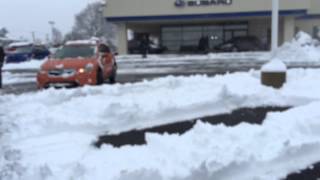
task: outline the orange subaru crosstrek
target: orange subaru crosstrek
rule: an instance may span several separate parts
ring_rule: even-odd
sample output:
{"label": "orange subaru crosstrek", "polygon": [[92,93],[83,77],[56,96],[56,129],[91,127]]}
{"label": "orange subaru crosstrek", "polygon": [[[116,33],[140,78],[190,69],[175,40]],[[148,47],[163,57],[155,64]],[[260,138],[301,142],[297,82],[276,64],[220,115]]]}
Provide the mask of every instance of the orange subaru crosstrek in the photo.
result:
{"label": "orange subaru crosstrek", "polygon": [[95,41],[74,41],[70,42],[67,42],[63,47],[59,49],[42,65],[40,70],[37,75],[37,85],[39,89],[53,87],[70,87],[88,85],[97,85],[101,84],[107,80],[113,83],[115,82],[117,67],[114,55],[110,51],[108,48],[103,48],[104,52],[99,51],[99,44]]}

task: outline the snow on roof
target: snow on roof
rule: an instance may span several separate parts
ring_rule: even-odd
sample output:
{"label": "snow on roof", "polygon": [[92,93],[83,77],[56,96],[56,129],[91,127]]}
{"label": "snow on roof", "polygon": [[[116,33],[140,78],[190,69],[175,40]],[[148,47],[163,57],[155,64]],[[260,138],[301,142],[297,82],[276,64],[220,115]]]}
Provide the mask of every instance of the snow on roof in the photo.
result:
{"label": "snow on roof", "polygon": [[9,47],[14,47],[27,46],[32,45],[32,43],[30,42],[17,42],[9,44]]}
{"label": "snow on roof", "polygon": [[67,40],[66,45],[95,45],[97,44],[97,40],[93,39],[89,40],[82,40],[68,41]]}

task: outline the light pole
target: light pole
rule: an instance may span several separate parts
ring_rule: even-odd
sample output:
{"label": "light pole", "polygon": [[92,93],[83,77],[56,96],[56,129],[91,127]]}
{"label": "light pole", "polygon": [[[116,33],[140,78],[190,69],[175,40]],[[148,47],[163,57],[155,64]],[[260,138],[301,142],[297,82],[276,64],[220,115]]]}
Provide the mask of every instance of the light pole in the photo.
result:
{"label": "light pole", "polygon": [[51,46],[53,43],[53,35],[54,37],[53,33],[55,22],[54,21],[50,21],[48,22],[51,27],[51,44],[50,42]]}
{"label": "light pole", "polygon": [[277,59],[276,54],[276,53],[278,46],[278,42],[279,22],[279,0],[272,0],[272,36],[271,55],[271,59],[269,62],[262,66],[261,71],[261,83],[264,85],[276,88],[281,88],[286,81],[286,74],[287,68],[285,64],[283,63],[281,59]]}
{"label": "light pole", "polygon": [[279,23],[279,0],[272,0],[272,53],[273,55],[278,47],[278,39]]}

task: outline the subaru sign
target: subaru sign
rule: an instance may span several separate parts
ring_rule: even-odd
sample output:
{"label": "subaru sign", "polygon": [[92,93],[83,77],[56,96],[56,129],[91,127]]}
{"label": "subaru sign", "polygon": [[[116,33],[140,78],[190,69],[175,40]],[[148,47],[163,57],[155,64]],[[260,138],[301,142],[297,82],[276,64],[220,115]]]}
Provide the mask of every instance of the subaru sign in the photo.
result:
{"label": "subaru sign", "polygon": [[175,2],[175,6],[178,7],[183,7],[187,5],[188,6],[207,6],[216,5],[214,6],[219,5],[230,5],[232,4],[232,0],[187,0],[189,1],[183,0],[176,0]]}

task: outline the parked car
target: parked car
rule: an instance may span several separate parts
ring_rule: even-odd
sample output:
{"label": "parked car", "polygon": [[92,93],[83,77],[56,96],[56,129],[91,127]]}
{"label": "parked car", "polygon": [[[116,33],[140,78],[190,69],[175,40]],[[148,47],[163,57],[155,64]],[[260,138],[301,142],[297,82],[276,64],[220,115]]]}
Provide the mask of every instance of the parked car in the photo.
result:
{"label": "parked car", "polygon": [[252,51],[256,51],[265,50],[265,48],[261,41],[256,37],[254,36],[244,36],[242,37],[237,37],[233,38],[230,40],[215,47],[215,51],[218,52],[235,52]]}
{"label": "parked car", "polygon": [[[130,40],[128,43],[128,49],[130,54],[142,54],[141,42],[138,40]],[[153,44],[155,43],[150,42],[148,50],[149,55],[150,54],[160,54],[167,50],[167,48],[158,44]]]}
{"label": "parked car", "polygon": [[40,60],[45,58],[50,55],[50,53],[48,49],[45,46],[41,45],[34,45],[31,43],[24,42],[20,42],[18,43],[14,43],[10,44],[6,50],[6,63],[18,63],[30,60],[31,59],[36,59]]}
{"label": "parked car", "polygon": [[57,50],[55,54],[51,57],[42,65],[40,70],[37,75],[37,84],[40,89],[44,88],[53,87],[70,87],[88,85],[98,85],[104,83],[107,79],[112,83],[114,83],[116,76],[117,67],[114,55],[110,51],[107,53],[103,53],[103,56],[99,53],[98,48],[98,43],[94,41],[74,41],[72,42],[67,42],[64,46]]}

